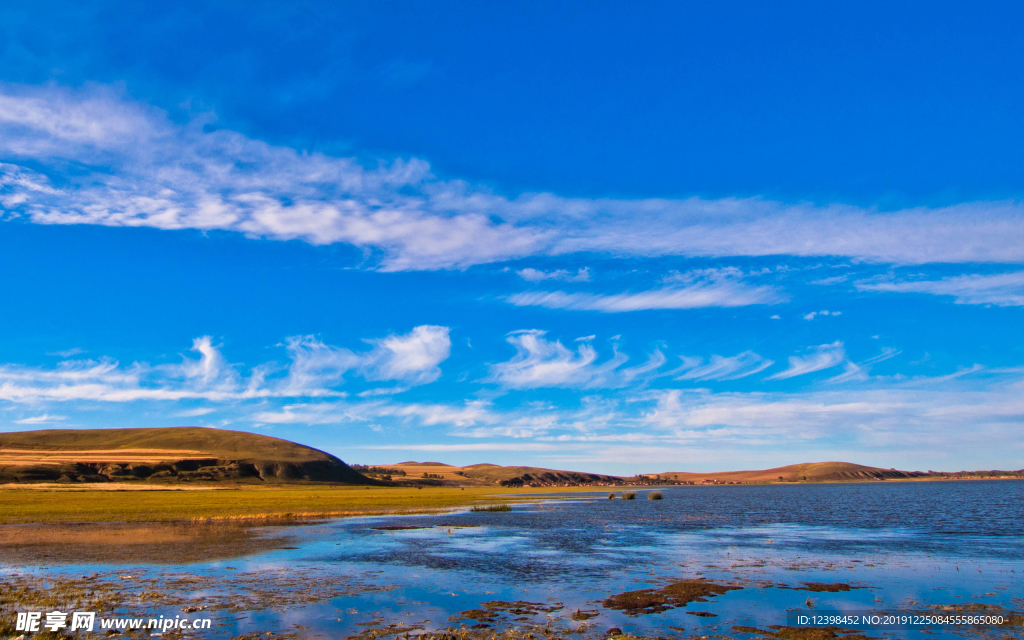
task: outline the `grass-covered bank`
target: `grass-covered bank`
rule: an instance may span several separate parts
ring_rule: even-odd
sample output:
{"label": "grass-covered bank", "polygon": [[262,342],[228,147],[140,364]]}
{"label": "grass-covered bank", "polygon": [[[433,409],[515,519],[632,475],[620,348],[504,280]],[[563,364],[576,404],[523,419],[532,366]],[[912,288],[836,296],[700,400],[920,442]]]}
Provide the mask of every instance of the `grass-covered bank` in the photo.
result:
{"label": "grass-covered bank", "polygon": [[[305,518],[412,513],[530,499],[521,490],[481,487],[430,487],[420,488],[388,487],[314,486],[237,487],[212,490],[170,491],[109,490],[99,486],[94,490],[78,485],[73,491],[55,487],[0,489],[0,524],[133,521],[209,520],[222,519],[266,519]],[[529,489],[530,494],[555,493],[556,490]],[[568,488],[557,488],[557,493],[566,493]]]}

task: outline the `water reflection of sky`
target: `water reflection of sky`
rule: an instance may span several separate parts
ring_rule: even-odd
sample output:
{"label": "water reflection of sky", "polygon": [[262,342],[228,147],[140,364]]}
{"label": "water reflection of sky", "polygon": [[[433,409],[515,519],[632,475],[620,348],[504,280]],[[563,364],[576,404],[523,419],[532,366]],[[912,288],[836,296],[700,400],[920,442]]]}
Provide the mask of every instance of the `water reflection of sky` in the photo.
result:
{"label": "water reflection of sky", "polygon": [[[243,558],[188,566],[156,566],[156,571],[184,571],[215,576],[232,571],[292,572],[324,571],[391,588],[314,604],[234,616],[226,632],[284,630],[295,624],[334,634],[347,634],[369,620],[401,621],[438,629],[452,624],[448,617],[489,600],[559,601],[567,607],[554,616],[563,620],[576,608],[602,610],[595,626],[671,635],[681,633],[729,633],[732,625],[785,624],[786,609],[888,610],[921,608],[933,604],[981,603],[1024,609],[1024,541],[1019,528],[1024,519],[1024,482],[962,483],[685,488],[666,489],[664,501],[595,499],[518,506],[508,513],[456,513],[409,517],[348,519],[288,528],[287,535],[297,549],[278,549]],[[745,588],[681,609],[635,618],[601,608],[600,602],[611,593],[662,585],[668,580],[698,576],[740,584]],[[801,587],[804,582],[846,583],[859,588],[842,593],[813,593],[781,587]],[[387,531],[375,528],[390,524],[415,525],[425,528]],[[77,566],[45,570],[78,572],[97,568]],[[685,613],[697,608],[717,616],[699,618]],[[909,632],[888,637],[943,637]],[[268,535],[281,535],[280,529],[267,528]]]}

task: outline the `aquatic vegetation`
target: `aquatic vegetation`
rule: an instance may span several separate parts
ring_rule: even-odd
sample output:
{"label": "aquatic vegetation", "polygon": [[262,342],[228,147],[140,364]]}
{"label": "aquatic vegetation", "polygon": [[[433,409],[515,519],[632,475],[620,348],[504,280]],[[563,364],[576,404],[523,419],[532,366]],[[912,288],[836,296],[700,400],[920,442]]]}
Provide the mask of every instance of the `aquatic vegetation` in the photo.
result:
{"label": "aquatic vegetation", "polygon": [[850,640],[874,640],[871,636],[862,635],[859,630],[851,629],[843,629],[839,627],[820,627],[816,628],[804,627],[791,627],[776,625],[770,625],[764,630],[755,627],[739,626],[732,627],[733,631],[742,633],[755,634],[765,637],[786,640],[831,640],[835,639]]}
{"label": "aquatic vegetation", "polygon": [[516,615],[536,615],[542,613],[551,613],[565,608],[561,603],[542,603],[523,601],[516,601],[512,602],[502,601],[487,601],[480,605],[487,609],[495,611],[504,611]]}
{"label": "aquatic vegetation", "polygon": [[624,611],[628,615],[657,613],[678,607],[682,607],[691,602],[707,602],[707,598],[726,593],[731,590],[738,590],[742,587],[712,583],[702,579],[677,581],[659,589],[644,589],[613,595],[604,600],[602,604],[605,608]]}
{"label": "aquatic vegetation", "polygon": [[613,500],[617,497],[615,493],[613,492],[608,495],[608,499]]}
{"label": "aquatic vegetation", "polygon": [[508,512],[512,510],[509,505],[484,505],[482,506],[473,506],[471,510],[473,512]]}
{"label": "aquatic vegetation", "polygon": [[830,583],[808,582],[804,582],[802,587],[786,587],[795,590],[802,590],[814,592],[826,592],[830,593],[845,592],[863,587],[852,587],[848,584],[844,583]]}
{"label": "aquatic vegetation", "polygon": [[[451,627],[444,630],[399,636],[395,630],[387,627],[375,627],[363,629],[358,635],[348,636],[348,640],[374,640],[385,637],[398,637],[419,640],[570,640],[614,638],[618,640],[655,640],[649,637],[625,634],[618,628],[608,629],[605,633],[594,629],[585,629],[582,624],[576,629],[558,626],[516,623],[513,627],[495,628],[485,623],[467,627]],[[231,640],[249,640],[250,636],[245,636]]]}
{"label": "aquatic vegetation", "polygon": [[[525,617],[529,617],[556,612],[565,607],[560,603],[542,603],[523,601],[508,602],[504,601],[489,601],[481,603],[481,608],[462,611],[460,617],[482,623],[488,626],[497,623],[506,616],[515,616],[520,621]],[[452,617],[453,621],[459,617]]]}
{"label": "aquatic vegetation", "polygon": [[647,499],[654,501],[663,499],[663,493],[660,491],[652,491],[647,494]]}
{"label": "aquatic vegetation", "polygon": [[[991,631],[1002,630],[1010,630],[1010,633],[1018,633],[1024,625],[1024,612],[1016,611],[992,604],[971,602],[946,605],[930,605],[926,610],[912,612],[918,615],[976,615],[998,616],[1004,619],[1003,624],[994,624],[986,628]],[[1024,604],[1024,599],[1018,598],[1013,600],[1019,606]]]}
{"label": "aquatic vegetation", "polygon": [[623,492],[622,496],[624,500],[635,500],[637,496],[636,492]]}
{"label": "aquatic vegetation", "polygon": [[[186,573],[155,572],[151,574],[134,570],[131,574],[118,571],[93,574],[76,578],[22,574],[4,576],[0,581],[0,637],[15,637],[2,624],[14,620],[16,612],[28,610],[84,610],[106,615],[115,615],[140,608],[173,607],[184,612],[228,612],[261,611],[307,605],[336,598],[391,590],[390,586],[375,586],[334,572],[308,569],[300,573],[282,569],[235,573],[219,577]],[[31,636],[37,640],[70,638],[67,634],[53,635],[42,633]],[[266,634],[270,636],[283,638],[289,635]]]}

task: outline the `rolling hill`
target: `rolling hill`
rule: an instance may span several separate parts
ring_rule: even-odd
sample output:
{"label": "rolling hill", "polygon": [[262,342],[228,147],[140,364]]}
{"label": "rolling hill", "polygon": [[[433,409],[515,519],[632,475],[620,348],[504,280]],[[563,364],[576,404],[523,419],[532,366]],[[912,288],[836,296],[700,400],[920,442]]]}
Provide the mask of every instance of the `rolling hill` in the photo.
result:
{"label": "rolling hill", "polygon": [[878,468],[842,462],[806,463],[764,470],[699,473],[687,472],[671,472],[625,477],[600,474],[520,466],[502,466],[490,464],[478,464],[460,467],[436,462],[404,462],[397,464],[370,468],[399,482],[462,486],[494,485],[511,487],[641,485],[658,484],[732,484],[798,482],[833,482],[913,479],[928,477],[928,474]]}
{"label": "rolling hill", "polygon": [[214,482],[258,484],[320,482],[352,484],[374,484],[529,487],[673,484],[726,484],[939,479],[939,474],[901,471],[840,462],[805,463],[763,470],[701,473],[669,472],[628,477],[525,466],[478,464],[458,467],[438,462],[405,462],[389,466],[352,468],[339,459],[320,450],[278,438],[244,432],[198,427],[106,429],[73,430],[69,429],[0,433],[0,483],[91,482],[209,483]]}
{"label": "rolling hill", "polygon": [[925,476],[925,474],[872,467],[843,462],[819,462],[798,464],[763,470],[703,473],[683,472],[669,472],[658,474],[649,474],[649,478],[698,484],[725,483],[804,482],[828,482],[903,479],[908,479]]}
{"label": "rolling hill", "polygon": [[463,486],[476,486],[495,485],[508,487],[543,486],[611,485],[629,483],[628,479],[603,474],[558,470],[524,466],[502,466],[490,464],[478,464],[461,467],[435,462],[405,462],[393,465],[388,465],[384,468],[405,473],[404,476],[392,474],[393,479],[400,482]]}
{"label": "rolling hill", "polygon": [[198,427],[69,430],[65,429],[0,433],[0,483],[145,481],[170,483],[223,481],[255,483],[330,482],[352,484],[381,484],[355,471],[338,458],[319,450],[282,439],[244,432]]}

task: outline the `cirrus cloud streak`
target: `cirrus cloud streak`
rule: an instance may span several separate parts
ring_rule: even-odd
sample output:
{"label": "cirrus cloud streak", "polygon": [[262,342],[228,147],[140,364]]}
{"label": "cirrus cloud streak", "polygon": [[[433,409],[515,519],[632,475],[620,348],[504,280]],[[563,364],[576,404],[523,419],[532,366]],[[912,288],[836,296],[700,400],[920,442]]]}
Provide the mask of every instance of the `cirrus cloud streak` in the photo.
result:
{"label": "cirrus cloud streak", "polygon": [[[549,193],[525,193],[508,197],[462,181],[437,179],[425,161],[413,158],[367,167],[353,160],[277,146],[225,129],[207,131],[208,115],[180,125],[157,109],[131,101],[107,88],[11,87],[0,88],[0,205],[8,217],[20,217],[41,224],[86,224],[167,229],[227,230],[272,239],[301,239],[314,244],[346,243],[370,252],[383,270],[450,269],[533,256],[594,252],[616,256],[843,256],[871,262],[910,264],[934,262],[1024,262],[1024,208],[1016,201],[964,203],[946,207],[881,211],[840,204],[781,203],[757,198],[616,199],[563,197]],[[667,290],[607,298],[575,294],[534,294],[520,299],[527,303],[602,310],[649,308],[689,308],[698,291]]]}

